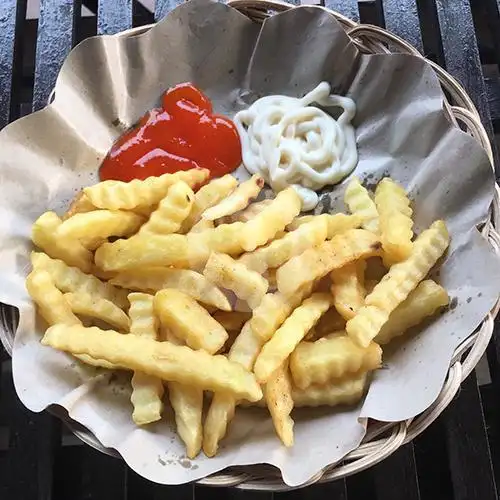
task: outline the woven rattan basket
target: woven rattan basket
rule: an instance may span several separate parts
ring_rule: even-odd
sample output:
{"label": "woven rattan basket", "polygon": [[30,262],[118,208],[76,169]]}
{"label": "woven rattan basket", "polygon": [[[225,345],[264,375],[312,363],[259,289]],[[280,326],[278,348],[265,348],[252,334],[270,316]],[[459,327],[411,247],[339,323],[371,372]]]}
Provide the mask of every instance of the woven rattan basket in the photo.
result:
{"label": "woven rattan basket", "polygon": [[[462,382],[473,370],[484,353],[493,333],[494,319],[500,307],[498,301],[493,310],[486,316],[478,329],[458,347],[453,356],[446,381],[437,399],[431,407],[415,418],[395,423],[370,422],[367,433],[361,445],[346,456],[342,462],[325,468],[313,477],[307,484],[326,482],[349,476],[373,466],[395,452],[398,448],[412,440],[422,432],[438,417],[454,398]],[[427,60],[436,73],[447,96],[445,100],[445,111],[451,121],[479,141],[493,165],[493,156],[490,142],[474,104],[459,83],[448,73],[431,61]],[[423,57],[416,49],[402,39],[376,26],[358,24],[335,12],[325,9],[341,23],[347,33],[362,53],[369,54],[398,52]],[[214,486],[231,486],[245,489],[282,491],[289,489],[282,481],[278,470],[269,466],[233,467],[201,480],[199,484]],[[283,2],[262,0],[232,0],[227,3],[258,23],[270,16],[297,7]],[[488,220],[482,229],[482,235],[493,247],[496,252],[500,252],[500,236],[497,231],[500,211],[500,188],[496,184],[494,199],[491,206]],[[119,456],[115,450],[106,448],[86,429],[69,419],[65,411],[58,407],[52,407],[51,412],[60,417],[82,441],[104,453],[115,456]],[[11,353],[13,338],[17,323],[17,313],[14,309],[3,306],[0,310],[0,323],[7,337],[7,350]],[[131,36],[146,31],[150,25],[122,32],[116,36]]]}

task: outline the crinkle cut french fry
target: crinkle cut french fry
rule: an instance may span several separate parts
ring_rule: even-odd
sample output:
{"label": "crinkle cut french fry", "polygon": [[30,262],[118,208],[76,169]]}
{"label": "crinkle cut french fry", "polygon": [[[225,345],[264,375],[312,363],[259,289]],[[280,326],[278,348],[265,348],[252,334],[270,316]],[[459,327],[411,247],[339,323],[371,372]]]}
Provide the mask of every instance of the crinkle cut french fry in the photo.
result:
{"label": "crinkle cut french fry", "polygon": [[281,238],[272,242],[265,246],[257,249],[254,252],[243,254],[238,261],[244,264],[249,268],[263,274],[269,268],[276,268],[288,261],[292,257],[300,254],[309,248],[314,247],[322,243],[327,238],[327,224],[325,219],[320,217],[316,217],[309,222],[300,226],[297,230],[286,234]]}
{"label": "crinkle cut french fry", "polygon": [[117,275],[110,280],[111,284],[127,289],[148,292],[156,292],[166,288],[176,289],[192,297],[198,301],[224,311],[231,311],[231,306],[228,299],[224,293],[206,278],[201,274],[194,271],[181,269],[165,268],[160,267],[158,268],[143,268],[139,270],[135,270],[125,271]]}
{"label": "crinkle cut french fry", "polygon": [[363,218],[362,227],[367,230],[376,233],[379,231],[379,217],[376,206],[370,195],[357,178],[353,178],[349,183],[346,188],[344,196],[344,201],[352,214],[361,216]]}
{"label": "crinkle cut french fry", "polygon": [[375,202],[379,216],[379,225],[381,236],[381,240],[384,253],[389,263],[399,262],[407,258],[411,254],[413,231],[412,210],[410,207],[410,202],[404,189],[389,178],[384,178],[378,183],[375,193]]}
{"label": "crinkle cut french fry", "polygon": [[366,293],[364,285],[364,273],[366,265],[365,261],[359,260],[334,271],[331,272],[332,285],[331,290],[334,300],[334,306],[345,320],[351,319],[364,304],[364,300]]}
{"label": "crinkle cut french fry", "polygon": [[352,373],[372,371],[380,367],[382,356],[382,350],[377,344],[372,342],[367,348],[360,347],[344,333],[343,335],[333,335],[326,338],[322,338],[314,342],[301,342],[290,356],[290,369],[292,373],[294,384],[302,390],[314,384],[320,385],[325,384],[332,379],[344,377]]}
{"label": "crinkle cut french fry", "polygon": [[341,213],[336,214],[327,214],[300,216],[295,218],[287,227],[287,231],[294,231],[303,225],[309,223],[313,220],[319,219],[325,221],[327,226],[327,239],[330,239],[334,236],[350,229],[355,229],[361,227],[364,218],[357,214],[355,215],[348,215]]}
{"label": "crinkle cut french fry", "polygon": [[160,201],[156,210],[152,212],[147,222],[139,229],[139,234],[143,235],[154,234],[171,234],[176,232],[180,229],[183,222],[188,216],[193,205],[194,193],[187,183],[182,181],[178,181],[169,188],[165,197]]}
{"label": "crinkle cut french fry", "polygon": [[352,229],[333,237],[329,240],[294,257],[280,267],[277,272],[277,278],[278,290],[285,295],[291,294],[306,284],[311,283],[315,280],[323,277],[331,271],[342,267],[356,260],[366,258],[377,254],[380,249],[380,243],[377,235],[362,229]]}
{"label": "crinkle cut french fry", "polygon": [[228,174],[222,177],[214,179],[204,186],[199,189],[194,198],[194,202],[189,215],[183,223],[180,232],[185,233],[194,229],[194,226],[201,222],[209,223],[213,226],[213,222],[201,218],[202,213],[206,210],[215,205],[225,198],[237,187],[238,182],[232,175]]}
{"label": "crinkle cut french fry", "polygon": [[[217,451],[219,443],[226,434],[228,425],[234,416],[237,401],[233,396],[223,393],[215,393],[205,420],[204,428],[203,449],[206,455],[210,457],[214,456]],[[228,353],[228,360],[239,364],[249,371],[251,371],[255,361],[262,347],[264,340],[254,333],[248,321],[242,328],[241,332],[236,338]]]}
{"label": "crinkle cut french fry", "polygon": [[[72,311],[70,306],[65,299],[63,295],[56,287],[49,273],[43,270],[34,269],[28,276],[26,280],[26,287],[31,297],[38,307],[38,311],[49,325],[81,325],[80,321]],[[74,356],[89,365],[111,369],[117,368],[117,366],[104,360],[99,359],[95,359],[88,355],[83,354]]]}
{"label": "crinkle cut french fry", "polygon": [[231,254],[241,253],[242,249],[239,238],[243,223],[220,225],[214,229],[197,233],[161,235],[138,235],[128,240],[118,240],[112,243],[105,243],[96,251],[95,260],[97,266],[106,271],[134,269],[140,267],[155,267],[170,266],[180,268],[198,268],[205,265],[212,251]]}
{"label": "crinkle cut french fry", "polygon": [[381,329],[375,340],[378,344],[386,344],[395,338],[403,334],[410,328],[417,325],[426,318],[432,316],[440,308],[449,304],[449,296],[445,289],[431,280],[426,280],[421,282],[395,310],[390,315],[388,320]]}
{"label": "crinkle cut french fry", "polygon": [[213,252],[207,262],[203,274],[210,281],[216,285],[233,291],[238,298],[247,302],[251,308],[257,307],[266,293],[268,288],[268,282],[258,273],[249,269],[242,263],[233,259],[227,255]]}
{"label": "crinkle cut french fry", "polygon": [[44,212],[34,223],[32,227],[32,242],[52,258],[63,260],[66,264],[76,267],[87,273],[91,271],[93,264],[92,253],[79,242],[78,240],[57,235],[57,231],[63,221],[53,212]]}
{"label": "crinkle cut french fry", "polygon": [[240,332],[244,324],[251,318],[251,313],[235,311],[216,311],[213,315],[214,319],[218,322],[224,327],[226,331],[236,331]]}
{"label": "crinkle cut french fry", "polygon": [[[145,425],[160,420],[163,409],[163,404],[162,400],[164,389],[162,380],[158,378],[135,370],[131,381],[132,389],[131,402],[133,406],[133,411],[132,418],[137,425]],[[143,293],[131,293],[127,296],[130,303],[129,313],[130,321],[130,334],[157,341],[158,337],[159,323],[154,313],[153,304],[154,296]]]}
{"label": "crinkle cut french fry", "polygon": [[105,239],[112,236],[119,237],[127,237],[132,235],[137,232],[139,228],[144,221],[142,217],[131,212],[121,211],[99,210],[89,212],[76,214],[72,217],[62,223],[57,230],[57,236],[82,240]]}
{"label": "crinkle cut french fry", "polygon": [[274,426],[279,438],[286,447],[293,447],[294,439],[293,428],[294,422],[290,415],[294,405],[292,394],[292,385],[288,368],[288,363],[285,362],[273,373],[264,388],[264,396],[273,421]]}
{"label": "crinkle cut french fry", "polygon": [[159,292],[155,295],[154,304],[155,313],[159,316],[160,322],[179,338],[183,340],[188,346],[194,349],[203,349],[208,353],[213,354],[220,350],[228,338],[228,335],[224,328],[201,306],[193,299],[187,295],[177,290],[171,289],[166,289]]}
{"label": "crinkle cut french fry", "polygon": [[278,292],[266,294],[257,308],[253,310],[252,316],[250,323],[252,330],[265,342],[267,342],[290,314],[293,309],[298,306],[303,299],[311,293],[311,286],[306,286],[288,297]]}
{"label": "crinkle cut french fry", "polygon": [[94,205],[99,208],[114,210],[133,210],[139,207],[146,207],[156,205],[165,197],[170,187],[178,181],[184,181],[193,189],[198,185],[203,184],[208,178],[210,172],[206,169],[193,169],[186,171],[180,171],[173,174],[167,174],[157,177],[150,177],[144,180],[133,180],[129,182],[125,182],[110,180],[102,182],[84,189],[85,193]]}
{"label": "crinkle cut french fry", "polygon": [[352,377],[330,381],[327,385],[317,386],[311,386],[304,390],[293,387],[292,392],[292,398],[296,407],[336,406],[343,404],[350,405],[358,403],[363,397],[367,385],[368,377],[367,373],[355,374]]}
{"label": "crinkle cut french fry", "polygon": [[223,356],[213,356],[201,350],[196,351],[184,346],[176,346],[168,342],[159,342],[132,335],[124,335],[111,330],[104,331],[96,327],[86,328],[80,325],[72,326],[58,324],[48,328],[42,340],[42,344],[61,350],[77,354],[87,354],[96,359],[103,359],[128,369],[140,371],[167,381],[174,381],[195,386],[205,390],[227,392],[239,399],[246,399],[252,402],[262,398],[262,391],[253,374],[244,369],[241,365],[230,361]]}
{"label": "crinkle cut french fry", "polygon": [[219,392],[215,392],[207,414],[205,420],[203,432],[203,450],[207,457],[213,457],[217,453],[219,441],[225,436],[229,422],[233,419],[236,406],[236,399],[230,394]]}
{"label": "crinkle cut french fry", "polygon": [[263,347],[255,362],[254,371],[258,382],[262,384],[268,382],[273,374],[287,359],[307,333],[316,323],[323,313],[327,311],[331,304],[331,297],[327,294],[315,293],[294,310],[291,314]]}
{"label": "crinkle cut french fry", "polygon": [[80,320],[76,317],[68,303],[61,292],[56,287],[49,273],[42,270],[35,269],[26,277],[26,288],[33,301],[37,304],[39,313],[45,320],[50,325],[58,324],[77,325],[81,324]]}
{"label": "crinkle cut french fry", "polygon": [[69,207],[62,217],[62,221],[64,221],[75,215],[79,213],[83,213],[93,211],[97,208],[92,204],[90,200],[82,190],[75,197]]}
{"label": "crinkle cut french fry", "polygon": [[230,217],[231,222],[247,222],[253,219],[272,203],[272,199],[265,199],[260,201],[252,203],[242,211],[235,214]]}
{"label": "crinkle cut french fry", "polygon": [[254,218],[244,224],[240,238],[242,248],[246,251],[252,251],[271,240],[278,232],[284,230],[287,225],[299,214],[302,207],[302,200],[294,189],[290,187],[278,193],[275,199],[260,213]]}
{"label": "crinkle cut french fry", "polygon": [[121,331],[128,332],[129,328],[129,318],[121,309],[112,302],[101,297],[92,297],[91,295],[79,293],[67,293],[63,296],[75,314],[98,319],[103,321],[117,328]]}
{"label": "crinkle cut french fry", "polygon": [[[170,402],[175,414],[176,427],[181,440],[185,443],[187,456],[191,459],[195,458],[201,450],[203,438],[202,416],[203,412],[203,390],[189,385],[176,382],[169,382],[168,385]],[[166,340],[176,345],[184,345],[171,331],[166,331]]]}
{"label": "crinkle cut french fry", "polygon": [[409,294],[427,274],[446,250],[449,244],[449,235],[444,221],[436,221],[426,230],[421,233],[414,242],[410,256],[404,261],[393,265],[381,281],[365,299],[365,304],[352,319],[347,322],[346,331],[359,345],[366,347],[378,334],[392,312],[406,299]]}
{"label": "crinkle cut french fry", "polygon": [[216,205],[209,208],[202,213],[202,218],[208,220],[214,220],[231,215],[247,207],[250,201],[258,196],[264,184],[264,178],[256,174],[251,177],[251,179],[241,183],[234,191]]}
{"label": "crinkle cut french fry", "polygon": [[214,229],[215,227],[214,223],[211,221],[202,219],[192,226],[189,232],[189,233],[193,234],[201,232],[208,230]]}
{"label": "crinkle cut french fry", "polygon": [[34,269],[47,271],[50,275],[56,287],[63,292],[72,292],[78,294],[82,293],[106,299],[114,303],[122,309],[128,308],[127,291],[115,287],[108,283],[104,283],[94,276],[90,274],[86,274],[76,267],[71,267],[61,260],[52,258],[45,254],[40,252],[31,252],[31,261]]}

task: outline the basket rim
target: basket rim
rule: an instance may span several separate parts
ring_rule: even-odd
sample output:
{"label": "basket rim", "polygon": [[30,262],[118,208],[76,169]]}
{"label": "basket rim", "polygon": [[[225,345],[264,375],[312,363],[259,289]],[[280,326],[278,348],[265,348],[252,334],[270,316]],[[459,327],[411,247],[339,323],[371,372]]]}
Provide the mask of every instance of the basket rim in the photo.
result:
{"label": "basket rim", "polygon": [[[443,387],[435,402],[421,414],[410,420],[388,423],[378,422],[368,431],[361,445],[345,456],[341,462],[325,467],[306,483],[296,487],[301,488],[317,483],[324,483],[344,478],[371,467],[388,457],[403,445],[409,443],[435,421],[454,398],[462,382],[473,370],[484,353],[493,333],[494,320],[500,309],[500,297],[480,326],[456,349]],[[336,18],[362,53],[392,53],[383,43],[392,43],[402,52],[424,59],[434,70],[442,86],[452,96],[452,103],[443,92],[444,109],[452,123],[458,126],[458,122],[464,125],[468,133],[478,141],[485,151],[494,171],[494,159],[491,144],[474,103],[460,83],[445,70],[419,53],[417,49],[400,37],[380,27],[356,22],[329,8],[317,5],[296,5],[278,0],[228,0],[227,4],[258,23],[276,13],[302,7],[312,7],[324,10]],[[230,467],[195,482],[201,486],[230,487],[259,491],[288,491],[294,489],[284,484],[279,471],[271,466]],[[90,431],[77,422],[73,421],[61,407],[54,405],[47,410],[63,421],[68,428],[85,443],[103,453],[120,458],[120,454],[114,449],[104,447]],[[495,191],[488,219],[481,232],[496,252],[500,254],[500,234],[496,231],[500,224],[500,187],[495,181]],[[0,320],[3,325],[16,325],[16,309],[3,306],[0,310]],[[158,23],[153,23],[128,29],[110,36],[123,37],[140,35]],[[12,345],[3,345],[8,353],[12,356]],[[49,104],[54,96],[54,89],[49,98]]]}

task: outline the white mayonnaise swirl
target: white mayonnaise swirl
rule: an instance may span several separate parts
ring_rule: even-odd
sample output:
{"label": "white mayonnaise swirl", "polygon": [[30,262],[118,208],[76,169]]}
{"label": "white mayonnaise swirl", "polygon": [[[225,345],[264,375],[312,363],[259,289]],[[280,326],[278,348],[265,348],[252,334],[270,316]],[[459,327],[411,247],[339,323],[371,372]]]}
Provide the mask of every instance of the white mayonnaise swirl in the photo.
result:
{"label": "white mayonnaise swirl", "polygon": [[[278,95],[267,96],[259,99],[248,108],[237,113],[234,120],[241,139],[243,164],[249,172],[261,174],[269,185],[276,191],[280,191],[290,186],[294,187],[303,200],[303,210],[312,210],[319,201],[316,191],[327,185],[337,184],[355,168],[358,159],[354,129],[351,123],[356,111],[355,103],[352,99],[336,95],[330,95],[330,84],[323,82],[301,99]],[[321,109],[310,104],[315,103],[325,108],[342,108],[340,115],[337,120]]]}

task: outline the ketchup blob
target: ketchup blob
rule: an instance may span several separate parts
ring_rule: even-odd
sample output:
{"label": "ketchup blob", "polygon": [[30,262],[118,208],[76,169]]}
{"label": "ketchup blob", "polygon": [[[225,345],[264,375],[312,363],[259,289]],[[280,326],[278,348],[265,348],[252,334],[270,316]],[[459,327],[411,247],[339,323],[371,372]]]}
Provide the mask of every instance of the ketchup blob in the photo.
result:
{"label": "ketchup blob", "polygon": [[168,90],[162,97],[162,107],[153,109],[144,115],[136,126],[120,137],[114,144],[100,167],[100,180],[114,180],[127,181],[165,174],[199,167],[208,169],[214,178],[235,170],[241,164],[241,148],[240,139],[235,126],[231,120],[221,115],[213,114],[211,101],[191,83],[182,83]]}

